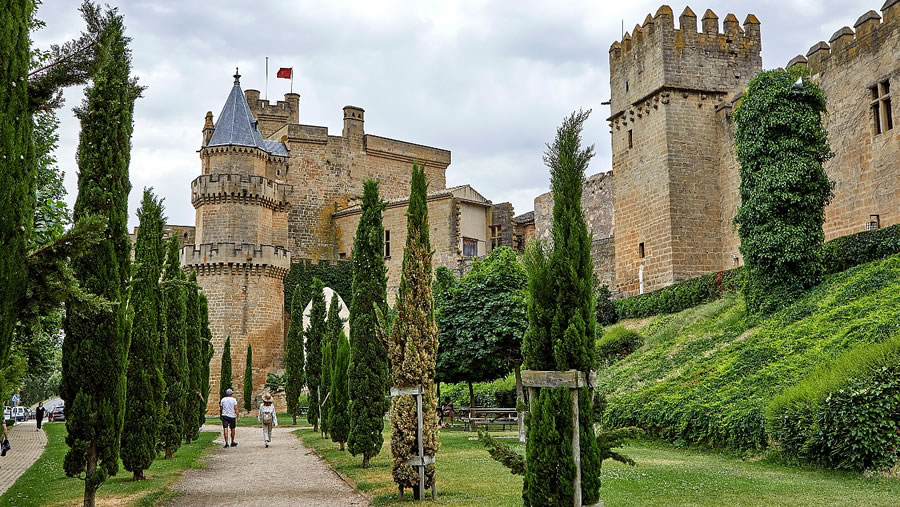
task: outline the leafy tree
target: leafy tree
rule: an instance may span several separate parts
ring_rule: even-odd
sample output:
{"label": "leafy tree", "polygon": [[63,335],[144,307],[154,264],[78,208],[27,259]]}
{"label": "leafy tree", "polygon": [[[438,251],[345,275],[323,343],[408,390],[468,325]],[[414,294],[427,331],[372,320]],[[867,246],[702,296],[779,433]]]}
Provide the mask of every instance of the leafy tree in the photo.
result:
{"label": "leafy tree", "polygon": [[307,413],[309,423],[313,425],[314,432],[318,432],[319,418],[320,390],[322,358],[322,344],[325,339],[326,325],[326,307],[323,290],[325,284],[320,280],[314,277],[311,289],[312,297],[312,302],[309,320],[310,324],[305,333],[306,359],[306,376],[309,393],[309,405]]}
{"label": "leafy tree", "polygon": [[160,283],[165,254],[163,235],[164,218],[162,203],[149,189],[145,189],[141,206],[138,210],[140,225],[137,232],[135,251],[135,271],[131,293],[131,301],[134,308],[131,343],[128,357],[125,416],[121,445],[121,456],[124,468],[133,473],[134,480],[144,480],[144,470],[149,468],[156,456],[161,424],[156,423],[163,419],[163,399],[165,388],[163,373],[163,364],[166,353],[165,306]]}
{"label": "leafy tree", "polygon": [[302,288],[298,285],[294,290],[291,304],[290,321],[287,339],[285,357],[285,374],[284,389],[288,412],[292,417],[294,425],[300,412],[299,399],[304,383],[304,355],[303,324]]}
{"label": "leafy tree", "polygon": [[826,111],[825,95],[820,87],[805,77],[809,71],[796,66],[787,71],[776,70],[759,73],[750,83],[734,114],[736,127],[735,143],[741,178],[740,190],[741,204],[733,221],[741,241],[740,250],[746,261],[747,278],[744,290],[748,307],[754,311],[771,312],[792,302],[805,290],[821,281],[823,271],[820,258],[824,237],[822,226],[825,218],[824,208],[832,200],[834,184],[823,170],[823,163],[833,156],[820,118]]}
{"label": "leafy tree", "polygon": [[333,403],[333,398],[329,396],[332,383],[333,363],[332,345],[326,340],[322,350],[322,354],[320,392],[321,401],[320,420],[320,429],[326,439],[329,433],[330,413],[330,408]]}
{"label": "leafy tree", "polygon": [[348,437],[348,449],[351,454],[363,456],[362,468],[368,468],[370,459],[379,453],[383,444],[383,419],[388,407],[387,396],[389,385],[389,373],[386,346],[378,334],[377,311],[386,312],[386,269],[383,256],[384,230],[382,220],[382,214],[385,205],[378,194],[378,181],[366,180],[363,186],[363,199],[360,219],[355,235],[352,258],[353,267],[352,296],[350,307],[350,323],[349,410],[350,429]]}
{"label": "leafy tree", "polygon": [[243,384],[243,401],[244,407],[247,412],[251,411],[252,405],[253,388],[252,383],[252,346],[248,343],[246,358],[246,363]]}
{"label": "leafy tree", "polygon": [[[586,226],[581,206],[582,187],[586,168],[594,153],[593,146],[581,148],[581,131],[591,111],[579,111],[566,118],[558,129],[554,142],[548,145],[543,161],[551,170],[551,190],[554,200],[552,235],[553,247],[547,254],[538,241],[526,251],[526,265],[528,273],[528,329],[522,341],[526,368],[540,370],[577,370],[588,373],[594,363],[596,330],[596,320],[592,288],[593,271],[590,250],[591,239]],[[575,471],[569,446],[567,455],[560,440],[570,440],[573,429],[569,388],[550,389],[544,388],[540,392],[528,425],[527,464],[523,493],[526,503],[543,504],[551,500],[559,504],[572,504],[572,484]],[[581,472],[581,496],[584,504],[595,504],[599,498],[601,456],[593,429],[592,395],[588,387],[579,390],[579,428]]]}
{"label": "leafy tree", "polygon": [[[204,369],[204,357],[202,346],[200,310],[200,291],[197,281],[196,272],[191,272],[188,279],[186,303],[186,343],[188,363],[188,373],[186,387],[185,441],[189,443],[198,437],[201,423],[199,415],[205,413],[205,407],[201,391],[202,387],[202,377]],[[231,358],[229,353],[229,382],[231,384]]]}
{"label": "leafy tree", "polygon": [[618,317],[615,306],[612,301],[611,297],[611,293],[607,285],[602,285],[595,291],[596,309],[596,317],[598,325],[606,326],[613,325],[618,321]]}
{"label": "leafy tree", "polygon": [[[437,328],[434,319],[432,291],[432,253],[429,236],[427,201],[427,186],[423,167],[413,164],[411,189],[407,214],[407,237],[402,266],[402,274],[396,307],[397,313],[389,339],[389,356],[392,364],[393,382],[396,387],[422,386],[424,390],[423,403],[423,446],[425,455],[434,456],[438,450],[435,388],[434,383],[436,356],[438,347]],[[418,454],[417,417],[417,403],[412,395],[404,395],[392,398],[391,415],[391,445],[393,460],[392,476],[402,492],[406,488],[412,488],[418,497],[418,472],[405,462]],[[434,464],[424,467],[426,488],[430,488],[435,478]]]}
{"label": "leafy tree", "polygon": [[226,396],[226,389],[233,389],[232,384],[232,363],[230,337],[226,337],[222,355],[221,358],[220,381],[220,391],[219,395],[221,399]]}
{"label": "leafy tree", "polygon": [[332,440],[340,444],[340,448],[342,452],[350,431],[349,408],[349,382],[348,371],[350,359],[350,344],[345,334],[340,331],[337,347],[337,352],[334,359],[334,371],[331,379],[332,383],[331,392],[331,404],[329,426]]}
{"label": "leafy tree", "polygon": [[117,474],[125,397],[125,368],[127,364],[131,330],[127,291],[130,269],[130,242],[127,235],[128,197],[131,186],[128,175],[134,104],[142,90],[130,76],[130,53],[122,19],[114,9],[106,13],[106,27],[103,32],[92,84],[85,89],[85,101],[75,112],[82,126],[77,154],[79,170],[78,191],[73,216],[76,221],[91,214],[104,216],[108,222],[105,239],[87,249],[86,253],[72,262],[72,271],[84,288],[113,304],[99,311],[77,300],[67,303],[63,351],[61,395],[66,405],[67,444],[70,448],[63,462],[66,475],[82,477],[85,482],[84,504],[94,506],[96,491],[109,476]]}
{"label": "leafy tree", "polygon": [[27,278],[26,257],[28,244],[32,231],[35,208],[36,170],[32,137],[32,115],[28,108],[28,89],[26,83],[30,62],[29,22],[34,5],[32,0],[3,0],[0,4],[0,73],[0,152],[3,156],[0,160],[0,216],[0,271],[3,275],[0,279],[0,360],[5,362],[11,343]]}
{"label": "leafy tree", "polygon": [[184,433],[186,394],[186,380],[188,376],[188,366],[186,336],[186,297],[185,276],[180,266],[179,253],[180,244],[177,235],[171,235],[166,242],[166,263],[163,278],[163,285],[165,301],[165,328],[167,345],[164,372],[166,387],[164,402],[164,414],[160,438],[165,454],[165,459],[171,459],[180,446]]}

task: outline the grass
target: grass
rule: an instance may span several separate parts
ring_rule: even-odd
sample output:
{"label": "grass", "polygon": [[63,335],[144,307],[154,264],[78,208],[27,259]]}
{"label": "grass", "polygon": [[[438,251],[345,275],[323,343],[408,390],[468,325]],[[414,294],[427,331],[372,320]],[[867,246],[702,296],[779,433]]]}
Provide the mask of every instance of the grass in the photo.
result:
{"label": "grass", "polygon": [[[0,497],[0,505],[33,506],[81,504],[85,484],[79,479],[66,477],[61,466],[68,447],[65,442],[66,430],[64,424],[52,423],[43,426],[47,434],[48,442],[41,457]],[[97,503],[115,503],[119,505],[154,505],[171,494],[169,490],[188,468],[199,468],[203,466],[201,460],[215,437],[215,433],[201,432],[198,440],[191,444],[181,447],[174,458],[170,460],[157,459],[145,473],[147,480],[136,482],[131,480],[132,474],[124,469],[120,461],[118,475],[108,479],[97,492]]]}
{"label": "grass", "polygon": [[857,345],[881,343],[900,332],[900,255],[835,274],[784,310],[764,318],[749,314],[740,295],[730,295],[713,302],[650,320],[641,331],[646,343],[634,353],[600,373],[599,383],[607,391],[608,406],[604,421],[615,426],[638,426],[671,440],[741,449],[763,449],[767,444],[764,410],[771,399],[787,388],[801,381],[818,366]]}
{"label": "grass", "polygon": [[[632,467],[609,461],[604,463],[601,496],[607,506],[711,506],[731,505],[752,506],[831,506],[846,505],[895,506],[900,495],[900,480],[883,476],[867,477],[855,473],[789,466],[765,459],[745,459],[733,454],[680,449],[661,441],[631,441],[622,451],[638,463]],[[441,447],[436,458],[439,503],[443,505],[472,506],[521,506],[522,478],[509,473],[507,469],[490,458],[480,443],[469,439],[472,434],[457,432],[440,432]],[[366,470],[359,468],[362,459],[338,450],[338,445],[309,430],[294,431],[307,447],[314,449],[338,471],[353,480],[359,489],[371,497],[373,505],[392,505],[400,502],[391,476],[390,433],[385,430],[385,445]],[[509,444],[522,454],[524,446],[516,442]],[[407,492],[403,502],[411,502],[411,494]]]}
{"label": "grass", "polygon": [[[295,426],[292,422],[292,417],[286,412],[281,412],[277,413],[278,426],[290,427],[307,425],[307,420],[305,414],[297,417],[297,423]],[[259,421],[255,415],[248,416],[243,414],[239,420],[238,418],[236,425],[240,427],[256,427],[260,425]],[[219,416],[207,416],[205,423],[208,424],[221,426],[222,422]]]}

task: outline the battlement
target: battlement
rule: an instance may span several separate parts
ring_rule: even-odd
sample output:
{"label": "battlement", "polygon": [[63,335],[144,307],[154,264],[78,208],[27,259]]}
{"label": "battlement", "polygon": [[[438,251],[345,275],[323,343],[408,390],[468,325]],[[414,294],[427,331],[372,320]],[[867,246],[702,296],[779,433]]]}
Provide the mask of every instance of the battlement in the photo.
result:
{"label": "battlement", "polygon": [[365,142],[367,154],[409,163],[417,162],[424,163],[429,167],[446,168],[451,162],[451,152],[447,150],[371,135],[365,135]]}
{"label": "battlement", "polygon": [[217,272],[225,268],[246,270],[260,273],[268,276],[284,278],[291,266],[291,256],[289,251],[282,246],[262,245],[256,245],[243,243],[206,243],[198,245],[188,245],[182,248],[180,254],[181,265],[185,269],[197,270],[199,274]]}
{"label": "battlement", "polygon": [[883,42],[887,40],[889,35],[900,28],[900,0],[886,0],[881,9],[881,15],[872,9],[859,17],[852,28],[845,26],[836,31],[831,37],[828,42],[820,41],[811,47],[805,56],[799,55],[791,59],[787,64],[788,68],[795,65],[809,66],[815,74],[830,67],[845,65],[848,61],[864,55],[880,51]]}
{"label": "battlement", "polygon": [[273,105],[268,99],[259,99],[260,93],[258,90],[248,89],[244,91],[245,98],[253,114],[259,121],[259,127],[262,134],[267,137],[287,124],[297,124],[299,121],[299,107],[300,95],[295,93],[289,93],[284,95],[284,101],[279,100]]}
{"label": "battlement", "polygon": [[197,208],[204,204],[228,202],[247,204],[253,203],[277,210],[285,210],[289,204],[289,197],[292,191],[292,186],[276,182],[261,176],[249,176],[237,174],[209,174],[200,176],[193,180],[191,184],[193,206]]}
{"label": "battlement", "polygon": [[677,29],[672,9],[667,5],[662,5],[654,15],[647,14],[642,24],[635,25],[631,32],[626,32],[622,40],[614,42],[609,49],[612,117],[620,113],[629,106],[647,98],[664,87],[694,91],[727,93],[739,88],[762,68],[761,51],[760,23],[754,14],[747,14],[742,26],[735,15],[730,13],[723,19],[721,31],[718,16],[711,10],[706,10],[702,17],[699,31],[696,14],[688,7],[681,13]]}

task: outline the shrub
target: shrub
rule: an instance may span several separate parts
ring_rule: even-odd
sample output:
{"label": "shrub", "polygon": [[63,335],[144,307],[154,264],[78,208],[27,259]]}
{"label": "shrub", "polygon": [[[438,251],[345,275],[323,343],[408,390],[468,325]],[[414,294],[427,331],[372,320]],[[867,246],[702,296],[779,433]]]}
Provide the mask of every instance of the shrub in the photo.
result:
{"label": "shrub", "polygon": [[595,311],[597,323],[602,326],[607,326],[615,324],[618,320],[618,317],[615,306],[611,299],[611,294],[608,285],[603,285],[595,291],[595,300],[596,302]]}
{"label": "shrub", "polygon": [[[515,380],[514,375],[510,373],[507,377],[490,382],[481,382],[473,383],[476,405],[480,407],[516,407]],[[465,381],[457,383],[441,383],[441,404],[448,395],[455,407],[468,406],[470,402],[469,397],[468,385]]]}
{"label": "shrub", "polygon": [[642,346],[644,341],[642,336],[638,333],[627,329],[621,326],[615,326],[605,330],[601,336],[597,341],[596,345],[598,366],[608,365],[627,356]]}
{"label": "shrub", "polygon": [[736,290],[742,286],[745,274],[742,266],[731,270],[710,273],[679,282],[655,291],[631,297],[615,300],[613,304],[619,319],[647,317],[660,314],[673,313],[718,299],[724,292]]}
{"label": "shrub", "polygon": [[862,344],[848,351],[814,371],[802,381],[775,397],[768,406],[766,412],[769,433],[778,444],[785,455],[830,467],[857,470],[880,470],[890,468],[900,457],[900,369],[900,333],[890,340],[876,345]]}
{"label": "shrub", "polygon": [[835,273],[843,271],[860,264],[878,260],[900,252],[900,224],[889,227],[840,237],[825,243],[823,248],[822,263],[826,273]]}

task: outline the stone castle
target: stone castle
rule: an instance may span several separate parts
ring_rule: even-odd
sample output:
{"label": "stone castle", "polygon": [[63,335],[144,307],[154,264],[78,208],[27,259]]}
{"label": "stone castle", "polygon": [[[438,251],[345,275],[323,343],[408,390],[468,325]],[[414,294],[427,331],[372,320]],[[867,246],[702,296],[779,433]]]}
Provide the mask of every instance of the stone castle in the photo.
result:
{"label": "stone castle", "polygon": [[[218,119],[207,113],[200,147],[201,173],[190,185],[196,214],[195,226],[169,226],[182,237],[182,266],[195,272],[209,300],[214,349],[211,379],[213,393],[218,389],[218,366],[225,337],[231,337],[234,364],[243,364],[247,343],[254,345],[254,385],[261,386],[267,373],[283,368],[285,324],[283,281],[293,262],[345,261],[351,257],[363,179],[377,178],[387,205],[384,215],[385,249],[390,299],[398,286],[406,229],[405,214],[412,163],[424,164],[429,185],[428,207],[435,264],[463,273],[471,261],[504,244],[520,250],[529,238],[549,239],[553,203],[548,193],[535,198],[534,211],[516,217],[510,203],[494,204],[469,185],[447,188],[445,175],[452,159],[449,151],[365,133],[363,108],[344,106],[342,135],[330,135],[326,127],[300,124],[300,94],[290,93],[273,105],[255,90],[242,90],[238,73]],[[689,7],[675,20],[671,8],[665,5],[609,48],[611,129],[613,170],[586,178],[582,201],[593,242],[595,277],[626,295],[650,291],[690,277],[742,265],[738,238],[730,223],[739,204],[739,173],[733,147],[731,115],[747,82],[762,69],[760,21],[750,13],[742,23],[731,13],[722,22],[708,9],[699,21]],[[787,64],[807,66],[828,97],[829,114],[825,119],[834,156],[825,168],[836,184],[834,202],[826,209],[826,239],[900,222],[900,137],[893,125],[899,109],[891,100],[890,86],[900,87],[900,0],[887,0],[879,12],[868,11],[851,28],[845,27]]]}
{"label": "stone castle", "polygon": [[[734,152],[732,114],[747,84],[763,67],[761,57],[761,31],[759,19],[749,13],[741,24],[733,13],[726,16],[720,25],[718,16],[708,9],[699,21],[689,7],[675,21],[671,8],[665,5],[609,48],[611,98],[609,122],[612,141],[612,171],[588,177],[584,185],[583,207],[594,236],[593,256],[597,277],[626,296],[653,290],[688,278],[742,265],[738,237],[731,222],[739,205],[739,166]],[[824,166],[835,185],[833,202],[826,208],[825,239],[900,223],[900,136],[893,122],[900,112],[898,101],[891,101],[891,84],[900,88],[900,0],[886,0],[879,13],[873,10],[861,15],[852,28],[843,26],[826,42],[819,42],[786,64],[808,66],[812,77],[826,92],[829,114],[823,119],[835,157]],[[535,199],[535,221],[538,237],[547,236],[552,216],[552,202],[547,193]]]}

